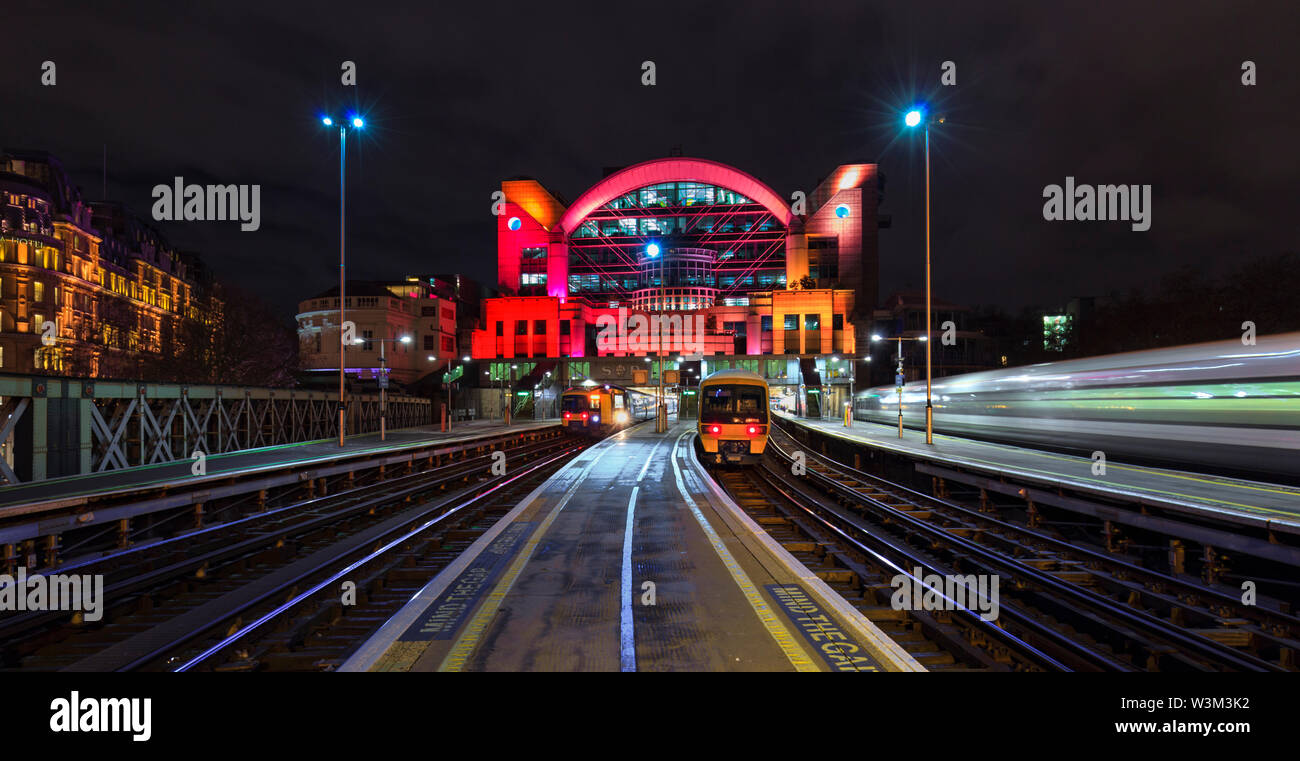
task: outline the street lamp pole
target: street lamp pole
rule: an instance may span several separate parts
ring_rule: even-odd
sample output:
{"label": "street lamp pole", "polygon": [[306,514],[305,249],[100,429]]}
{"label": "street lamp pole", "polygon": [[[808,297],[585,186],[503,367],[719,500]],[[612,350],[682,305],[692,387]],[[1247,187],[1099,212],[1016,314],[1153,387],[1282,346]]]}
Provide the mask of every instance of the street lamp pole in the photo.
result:
{"label": "street lamp pole", "polygon": [[926,274],[926,444],[933,444],[932,371],[931,329],[932,325],[931,266],[930,175],[929,122],[927,119],[924,136],[925,148],[925,222]]}
{"label": "street lamp pole", "polygon": [[656,422],[655,429],[658,434],[667,431],[667,418],[664,388],[663,353],[663,339],[664,325],[663,314],[666,304],[665,263],[659,245],[651,242],[646,249],[647,257],[660,259],[660,295],[656,318],[658,382],[656,406]]}
{"label": "street lamp pole", "polygon": [[903,363],[904,359],[902,349],[903,341],[919,341],[927,344],[927,350],[929,342],[927,335],[913,338],[905,337],[901,335],[887,339],[883,339],[880,335],[872,335],[871,342],[877,342],[882,340],[893,340],[897,342],[898,351],[896,373],[896,384],[898,396],[898,425],[899,439],[903,438],[904,425],[903,420]]}
{"label": "street lamp pole", "polygon": [[907,127],[914,127],[923,122],[925,161],[925,260],[926,284],[926,444],[933,444],[932,368],[932,351],[930,345],[932,322],[931,260],[931,232],[930,209],[931,205],[930,172],[929,128],[932,123],[943,124],[944,116],[931,117],[924,107],[915,107],[906,114],[904,120]]}
{"label": "street lamp pole", "polygon": [[[340,156],[339,172],[340,180],[340,253],[339,322],[340,348],[338,400],[338,446],[343,447],[345,443],[346,425],[345,398],[345,356],[347,340],[344,327],[346,298],[345,275],[345,193],[346,141],[348,121],[357,129],[364,127],[364,121],[358,116],[353,115],[350,119],[339,124]],[[331,127],[335,124],[331,117],[324,116],[321,122],[327,127]]]}
{"label": "street lamp pole", "polygon": [[388,381],[385,346],[386,342],[399,342],[408,345],[412,340],[409,335],[398,338],[388,338],[354,339],[354,344],[363,344],[377,341],[380,345],[380,353],[379,360],[381,365],[379,382],[381,402],[381,413],[380,417],[381,427],[381,441],[386,440],[386,392]]}
{"label": "street lamp pole", "polygon": [[343,447],[345,443],[345,364],[346,334],[345,327],[345,174],[346,126],[340,125],[339,133],[340,141],[340,253],[340,301],[339,305],[340,357],[338,396],[338,446]]}
{"label": "street lamp pole", "polygon": [[903,336],[898,336],[898,347],[896,379],[898,398],[898,423],[899,439],[903,438],[903,387],[904,383],[903,372],[903,359],[902,346]]}

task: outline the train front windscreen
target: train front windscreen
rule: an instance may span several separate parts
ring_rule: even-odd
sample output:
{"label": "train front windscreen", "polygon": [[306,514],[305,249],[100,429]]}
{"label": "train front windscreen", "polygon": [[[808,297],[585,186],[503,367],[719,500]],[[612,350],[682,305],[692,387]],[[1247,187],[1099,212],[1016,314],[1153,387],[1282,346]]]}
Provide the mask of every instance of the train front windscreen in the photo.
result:
{"label": "train front windscreen", "polygon": [[740,423],[766,423],[768,414],[765,389],[755,386],[733,385],[708,386],[702,391],[700,405],[700,422],[725,424]]}

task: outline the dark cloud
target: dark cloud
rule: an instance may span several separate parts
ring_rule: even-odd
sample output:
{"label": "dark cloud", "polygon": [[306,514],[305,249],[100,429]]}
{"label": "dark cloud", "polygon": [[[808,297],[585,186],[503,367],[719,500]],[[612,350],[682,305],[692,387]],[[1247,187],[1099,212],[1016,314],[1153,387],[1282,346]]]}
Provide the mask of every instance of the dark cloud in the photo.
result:
{"label": "dark cloud", "polygon": [[[881,234],[882,292],[921,283],[922,165],[916,136],[899,134],[896,107],[929,96],[951,117],[933,136],[935,284],[950,300],[1016,306],[1130,289],[1185,264],[1216,271],[1243,257],[1295,249],[1298,103],[1297,5],[1290,2],[793,3],[782,2],[630,4],[226,3],[205,10],[181,3],[21,4],[7,10],[0,68],[4,106],[0,143],[57,152],[93,198],[100,194],[101,151],[108,146],[109,194],[147,215],[151,186],[179,174],[198,181],[262,184],[262,230],[243,234],[232,224],[159,224],[177,246],[199,250],[220,276],[251,288],[284,310],[335,280],[337,259],[337,139],[316,126],[319,108],[358,105],[372,126],[349,150],[349,262],[356,277],[397,277],[417,272],[460,271],[492,284],[495,270],[490,195],[503,177],[529,174],[571,199],[600,177],[601,169],[664,155],[674,146],[751,171],[784,195],[807,189],[838,163],[876,159],[888,178],[883,209],[895,224]],[[1155,218],[1149,233],[1131,232],[1124,223],[1048,223],[1041,220],[1042,188],[1071,175],[1087,183],[1151,183]],[[360,87],[343,89],[338,80],[341,60],[357,61]],[[1247,58],[1259,66],[1259,86],[1241,87],[1239,66]],[[940,62],[957,62],[958,87],[938,87]],[[38,86],[40,61],[58,63],[58,86]],[[658,66],[658,86],[640,86],[640,62],[649,58]]]}

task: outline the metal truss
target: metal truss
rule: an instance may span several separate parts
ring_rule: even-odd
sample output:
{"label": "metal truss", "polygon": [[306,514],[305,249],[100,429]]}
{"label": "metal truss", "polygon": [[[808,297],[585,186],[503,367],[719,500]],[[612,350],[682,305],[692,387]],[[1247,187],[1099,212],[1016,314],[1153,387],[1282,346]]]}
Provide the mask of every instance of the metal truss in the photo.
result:
{"label": "metal truss", "polygon": [[[194,453],[215,454],[331,438],[337,436],[337,398],[329,393],[242,387],[147,384],[23,376],[0,376],[0,477],[8,484],[170,462],[192,457]],[[387,417],[390,430],[433,423],[433,403],[429,399],[388,395]],[[380,402],[378,395],[353,395],[349,398],[347,431],[365,434],[379,430]]]}

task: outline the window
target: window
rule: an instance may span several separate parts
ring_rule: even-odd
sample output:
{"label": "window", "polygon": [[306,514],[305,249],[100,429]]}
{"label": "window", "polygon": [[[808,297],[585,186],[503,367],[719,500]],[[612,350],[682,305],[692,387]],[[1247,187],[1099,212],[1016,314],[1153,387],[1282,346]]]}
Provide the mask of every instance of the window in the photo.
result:
{"label": "window", "polygon": [[421,317],[430,317],[437,316],[437,308],[433,306],[422,306],[421,311]]}
{"label": "window", "polygon": [[784,330],[798,330],[798,314],[786,314],[784,317]]}
{"label": "window", "polygon": [[33,315],[32,330],[33,333],[38,333],[42,332],[45,320],[45,316],[40,313],[36,313]]}
{"label": "window", "polygon": [[521,258],[527,260],[532,260],[545,259],[547,255],[547,249],[544,247],[529,247],[521,249]]}
{"label": "window", "polygon": [[547,285],[547,275],[544,273],[523,273],[521,276],[521,286]]}
{"label": "window", "polygon": [[369,339],[373,338],[373,330],[362,330],[362,336],[365,340],[363,347],[363,351],[373,351],[373,344]]}
{"label": "window", "polygon": [[765,315],[760,317],[760,326],[761,332],[768,333],[772,332],[772,316],[768,315]]}
{"label": "window", "polygon": [[452,338],[449,336],[442,336],[441,341],[442,351],[446,354],[454,354],[454,344]]}
{"label": "window", "polygon": [[766,390],[757,386],[724,385],[709,387],[701,393],[700,423],[741,423],[748,422],[767,423]]}
{"label": "window", "polygon": [[562,336],[566,336],[570,335],[571,331],[571,325],[569,320],[560,320],[560,332]]}
{"label": "window", "polygon": [[429,351],[434,350],[437,348],[435,344],[435,336],[430,334],[424,335],[423,344],[424,349]]}
{"label": "window", "polygon": [[818,330],[820,326],[820,318],[818,314],[806,314],[804,318],[804,330]]}
{"label": "window", "polygon": [[545,335],[547,332],[547,324],[545,320],[534,320],[534,335]]}
{"label": "window", "polygon": [[504,336],[504,321],[496,321],[496,336]]}
{"label": "window", "polygon": [[523,336],[527,335],[527,330],[528,320],[516,320],[515,336]]}
{"label": "window", "polygon": [[455,313],[453,308],[447,307],[443,307],[441,311],[442,318],[446,320],[455,320]]}
{"label": "window", "polygon": [[44,284],[40,281],[33,281],[33,300],[39,302],[44,301]]}
{"label": "window", "polygon": [[833,330],[839,331],[844,329],[844,315],[838,313],[833,315]]}

